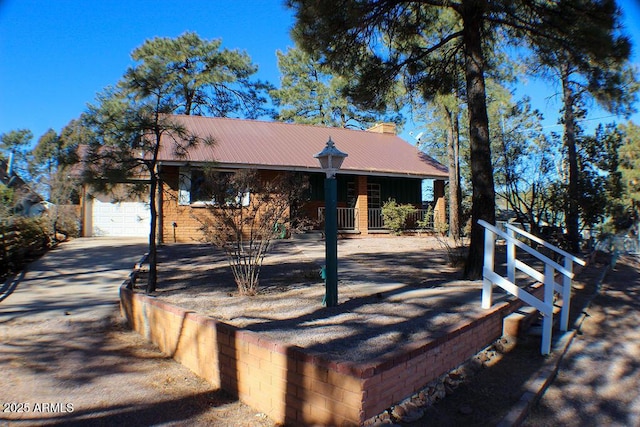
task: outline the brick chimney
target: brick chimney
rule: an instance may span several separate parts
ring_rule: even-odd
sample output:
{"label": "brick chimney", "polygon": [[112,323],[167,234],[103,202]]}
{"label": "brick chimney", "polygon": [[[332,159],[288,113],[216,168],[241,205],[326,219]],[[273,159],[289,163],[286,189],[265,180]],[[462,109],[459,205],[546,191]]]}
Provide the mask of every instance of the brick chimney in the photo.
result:
{"label": "brick chimney", "polygon": [[377,123],[372,127],[368,129],[366,131],[384,134],[391,134],[396,135],[396,124],[394,123]]}

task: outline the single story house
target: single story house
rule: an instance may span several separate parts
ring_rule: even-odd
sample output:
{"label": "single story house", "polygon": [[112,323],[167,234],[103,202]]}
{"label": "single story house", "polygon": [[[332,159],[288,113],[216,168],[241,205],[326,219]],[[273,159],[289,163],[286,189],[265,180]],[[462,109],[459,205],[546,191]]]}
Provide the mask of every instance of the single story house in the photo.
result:
{"label": "single story house", "polygon": [[[423,208],[423,180],[433,181],[433,207],[435,220],[443,222],[445,218],[444,185],[448,177],[447,168],[397,136],[394,124],[383,123],[364,131],[277,122],[195,116],[177,115],[173,117],[191,133],[203,138],[213,138],[214,144],[200,144],[190,149],[186,156],[177,156],[171,138],[162,139],[158,165],[161,180],[158,196],[159,238],[166,242],[188,242],[201,240],[202,235],[197,217],[206,213],[206,200],[200,200],[197,188],[203,169],[213,164],[221,171],[233,171],[241,169],[255,169],[264,174],[272,174],[284,171],[306,174],[310,184],[309,197],[303,209],[312,220],[322,220],[324,205],[324,173],[314,155],[322,150],[330,137],[338,149],[348,154],[337,175],[339,228],[341,232],[364,236],[386,231],[381,218],[381,205],[389,199]],[[149,228],[142,223],[148,224],[148,208],[142,200],[115,204],[98,195],[91,195],[89,190],[83,199],[83,235],[139,235]],[[425,210],[418,210],[418,214],[423,215]]]}

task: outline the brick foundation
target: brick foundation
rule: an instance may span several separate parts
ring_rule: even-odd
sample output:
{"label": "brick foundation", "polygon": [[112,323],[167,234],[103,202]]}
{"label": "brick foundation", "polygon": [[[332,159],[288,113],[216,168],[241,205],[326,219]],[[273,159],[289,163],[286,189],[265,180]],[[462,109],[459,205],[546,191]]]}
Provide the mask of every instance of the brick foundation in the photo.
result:
{"label": "brick foundation", "polygon": [[458,366],[501,336],[504,317],[523,305],[518,301],[497,304],[478,318],[445,331],[437,338],[426,342],[413,342],[378,360],[363,363],[337,362],[306,353],[304,349],[272,341],[261,334],[242,330],[211,318],[183,309],[146,295],[134,292],[123,285],[120,290],[121,310],[133,329],[158,346],[163,351],[215,386],[225,390],[277,422],[289,425],[331,425],[342,426],[359,425],[422,388],[432,380]]}

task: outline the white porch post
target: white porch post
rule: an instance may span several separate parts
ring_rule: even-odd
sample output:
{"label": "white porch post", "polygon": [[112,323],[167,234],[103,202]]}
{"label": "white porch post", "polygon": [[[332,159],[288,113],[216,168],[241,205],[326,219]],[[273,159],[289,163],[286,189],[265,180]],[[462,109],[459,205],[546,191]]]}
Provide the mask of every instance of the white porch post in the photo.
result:
{"label": "white porch post", "polygon": [[[563,274],[562,295],[562,306],[560,324],[560,331],[568,331],[568,326],[570,311],[571,287],[571,277]],[[573,260],[566,256],[564,258],[564,268],[573,274]]]}
{"label": "white porch post", "polygon": [[545,355],[549,354],[551,350],[551,342],[553,322],[553,301],[555,281],[554,274],[554,269],[550,264],[545,264],[544,285],[544,305],[547,312],[543,314],[543,327],[542,336],[541,353]]}
{"label": "white porch post", "polygon": [[489,309],[492,304],[492,284],[491,280],[487,278],[490,275],[486,272],[494,272],[495,244],[495,234],[487,228],[485,228],[484,255],[482,298],[482,309]]}

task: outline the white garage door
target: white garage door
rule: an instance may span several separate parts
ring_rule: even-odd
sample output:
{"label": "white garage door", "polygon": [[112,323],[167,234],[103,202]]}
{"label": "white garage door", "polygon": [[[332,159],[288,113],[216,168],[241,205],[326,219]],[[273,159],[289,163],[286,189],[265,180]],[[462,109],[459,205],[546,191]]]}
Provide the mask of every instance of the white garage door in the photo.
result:
{"label": "white garage door", "polygon": [[93,200],[92,217],[93,223],[92,236],[99,236],[128,237],[144,237],[149,235],[150,225],[150,212],[148,204],[141,202],[125,202],[117,203],[101,202],[97,198]]}

